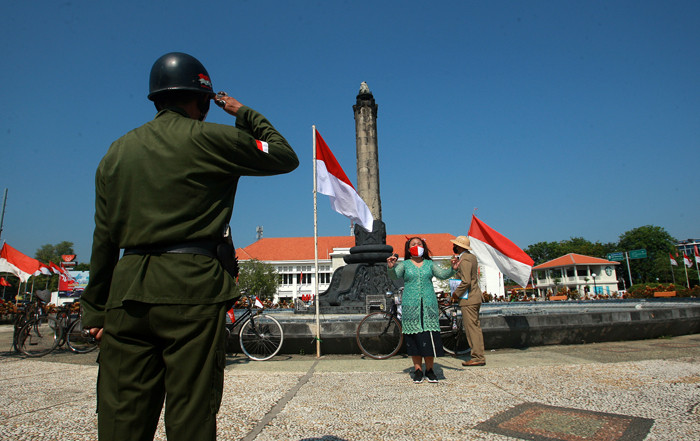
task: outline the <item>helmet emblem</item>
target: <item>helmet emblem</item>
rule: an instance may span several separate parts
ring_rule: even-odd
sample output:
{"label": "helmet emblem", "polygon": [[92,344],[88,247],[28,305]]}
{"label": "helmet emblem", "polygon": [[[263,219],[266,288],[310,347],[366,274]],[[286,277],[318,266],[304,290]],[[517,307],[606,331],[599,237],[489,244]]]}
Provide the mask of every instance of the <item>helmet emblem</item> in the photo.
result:
{"label": "helmet emblem", "polygon": [[206,87],[210,89],[212,89],[212,85],[209,76],[202,74],[198,74],[199,78],[199,81],[201,85]]}

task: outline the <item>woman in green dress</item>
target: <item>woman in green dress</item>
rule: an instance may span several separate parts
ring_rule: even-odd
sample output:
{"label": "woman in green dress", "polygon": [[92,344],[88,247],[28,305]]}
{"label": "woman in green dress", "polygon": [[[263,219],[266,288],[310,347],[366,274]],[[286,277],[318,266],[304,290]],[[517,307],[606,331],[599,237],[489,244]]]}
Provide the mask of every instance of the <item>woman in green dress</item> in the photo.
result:
{"label": "woman in green dress", "polygon": [[458,261],[453,258],[451,262],[452,268],[444,268],[432,261],[428,247],[425,241],[417,236],[406,240],[404,260],[400,263],[396,254],[386,259],[389,270],[395,274],[397,278],[404,278],[404,289],[402,301],[402,327],[408,355],[412,357],[414,368],[413,379],[414,383],[422,383],[424,376],[421,362],[425,361],[425,375],[429,382],[437,383],[438,379],[433,370],[434,358],[444,355],[440,334],[439,319],[439,308],[432,281],[433,277],[441,279],[447,279],[453,275]]}

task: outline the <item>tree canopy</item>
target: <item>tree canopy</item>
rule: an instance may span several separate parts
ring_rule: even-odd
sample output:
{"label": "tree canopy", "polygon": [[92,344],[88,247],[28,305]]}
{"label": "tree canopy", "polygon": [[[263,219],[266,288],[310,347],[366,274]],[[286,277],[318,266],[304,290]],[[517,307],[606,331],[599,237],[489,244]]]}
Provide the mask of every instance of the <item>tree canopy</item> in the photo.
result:
{"label": "tree canopy", "polygon": [[244,290],[251,295],[257,295],[260,299],[268,298],[272,298],[276,292],[278,284],[278,276],[273,265],[267,264],[255,259],[251,259],[241,263],[239,269],[239,286],[240,290]]}
{"label": "tree canopy", "polygon": [[617,245],[613,243],[609,243],[591,242],[581,237],[573,237],[568,240],[557,242],[539,242],[529,246],[524,251],[535,261],[535,266],[570,253],[580,254],[595,257],[599,257],[604,258],[606,254],[614,251]]}
{"label": "tree canopy", "polygon": [[46,264],[53,262],[59,264],[61,260],[61,255],[70,255],[74,254],[73,243],[74,242],[64,241],[54,245],[50,244],[42,245],[40,248],[36,250],[34,258]]}
{"label": "tree canopy", "polygon": [[[621,234],[618,244],[618,251],[629,251],[639,249],[646,249],[647,258],[629,260],[633,283],[648,282],[664,281],[671,278],[671,269],[669,257],[669,253],[676,251],[676,241],[663,227],[649,225],[636,228]],[[629,278],[626,265],[620,265],[622,271],[627,281]]]}

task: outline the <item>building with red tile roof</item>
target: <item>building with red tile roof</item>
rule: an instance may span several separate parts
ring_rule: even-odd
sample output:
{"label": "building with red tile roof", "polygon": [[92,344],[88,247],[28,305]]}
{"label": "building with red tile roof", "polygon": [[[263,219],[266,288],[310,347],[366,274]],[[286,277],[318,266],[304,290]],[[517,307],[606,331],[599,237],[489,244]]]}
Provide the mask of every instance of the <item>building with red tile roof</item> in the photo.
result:
{"label": "building with red tile roof", "polygon": [[616,271],[615,267],[619,262],[573,253],[568,254],[533,267],[533,278],[537,281],[536,285],[540,295],[547,293],[553,294],[562,289],[577,290],[583,299],[585,293],[592,293],[600,295],[610,295],[618,291]]}
{"label": "building with red tile roof", "polygon": [[[235,251],[240,262],[255,259],[274,266],[280,277],[276,300],[285,299],[294,299],[304,294],[312,294],[314,289],[314,237],[286,237],[284,238],[262,238],[248,246]],[[339,267],[345,265],[343,258],[355,244],[355,236],[330,236],[318,238],[319,292],[323,293],[329,287],[333,271]],[[451,234],[445,233],[427,234],[387,235],[386,241],[403,260],[405,243],[408,237],[418,236],[425,239],[434,261],[449,260],[453,254],[450,240],[456,237]],[[446,289],[446,283],[435,280],[436,290]],[[498,292],[497,283],[492,282],[493,287],[490,292]]]}

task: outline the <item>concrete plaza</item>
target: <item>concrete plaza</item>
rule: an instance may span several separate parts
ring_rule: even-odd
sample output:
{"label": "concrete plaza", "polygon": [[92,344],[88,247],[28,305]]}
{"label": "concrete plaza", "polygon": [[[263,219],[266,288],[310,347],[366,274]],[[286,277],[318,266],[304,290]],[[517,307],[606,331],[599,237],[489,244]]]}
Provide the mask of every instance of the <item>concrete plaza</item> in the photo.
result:
{"label": "concrete plaza", "polygon": [[[661,339],[487,351],[487,366],[464,369],[459,358],[445,357],[436,361],[439,384],[415,384],[410,380],[411,362],[405,355],[378,362],[358,355],[280,355],[267,362],[252,362],[239,355],[228,355],[225,394],[218,420],[219,440],[462,440],[523,440],[700,440],[700,334]],[[96,354],[77,355],[61,349],[41,359],[28,359],[10,352],[12,326],[0,326],[0,440],[97,440],[95,406]],[[166,440],[161,420],[155,440]]]}

